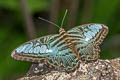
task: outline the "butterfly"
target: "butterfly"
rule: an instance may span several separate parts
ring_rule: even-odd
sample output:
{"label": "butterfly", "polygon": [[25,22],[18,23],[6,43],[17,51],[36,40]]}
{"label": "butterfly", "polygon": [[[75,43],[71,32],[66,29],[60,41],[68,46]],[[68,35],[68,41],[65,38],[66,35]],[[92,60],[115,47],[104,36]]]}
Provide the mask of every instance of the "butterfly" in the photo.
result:
{"label": "butterfly", "polygon": [[49,64],[55,67],[60,67],[67,71],[72,70],[78,66],[80,60],[83,61],[93,61],[99,59],[100,55],[100,50],[99,45],[100,45],[107,34],[108,32],[108,27],[102,24],[96,24],[92,23],[90,24],[85,24],[71,29],[67,31],[66,31],[62,28],[60,28],[59,34],[48,35],[43,37],[38,38],[27,42],[23,44],[19,47],[14,50],[11,55],[14,59],[19,60],[34,62],[36,62],[40,63],[41,61],[45,62],[45,61]]}
{"label": "butterfly", "polygon": [[[88,62],[92,61],[96,61],[100,56],[100,50],[99,45],[102,43],[108,32],[108,27],[103,24],[89,23],[91,24],[86,24],[75,27],[67,31],[66,31],[61,27],[59,30],[59,34],[56,34],[44,36],[27,42],[23,44],[14,50],[11,55],[14,59],[19,60],[27,61],[32,62],[42,63],[46,63],[56,68],[61,68],[66,71],[72,71],[76,69],[79,65],[81,61]],[[58,27],[60,27],[59,26],[42,18],[41,19],[50,23]],[[66,15],[67,11],[66,11],[62,21],[61,26],[63,25],[63,22]]]}

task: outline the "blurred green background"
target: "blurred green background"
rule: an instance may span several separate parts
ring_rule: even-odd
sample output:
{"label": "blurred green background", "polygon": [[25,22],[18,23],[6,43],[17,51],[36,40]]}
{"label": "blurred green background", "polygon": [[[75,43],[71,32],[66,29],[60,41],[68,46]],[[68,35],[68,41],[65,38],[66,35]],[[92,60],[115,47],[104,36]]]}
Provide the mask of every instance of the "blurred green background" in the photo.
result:
{"label": "blurred green background", "polygon": [[31,63],[27,62],[17,61],[12,58],[11,57],[11,53],[16,47],[25,42],[36,37],[40,37],[46,35],[54,33],[58,33],[58,28],[43,21],[38,19],[38,17],[42,17],[43,18],[51,21],[59,25],[66,9],[68,9],[68,14],[65,21],[63,28],[66,30],[79,25],[87,23],[101,23],[107,25],[109,28],[109,33],[105,39],[103,44],[101,46],[101,58],[104,59],[110,59],[115,58],[120,56],[120,6],[120,0],[70,0],[22,0],[0,0],[0,80],[13,80],[24,75],[28,70],[30,66]]}

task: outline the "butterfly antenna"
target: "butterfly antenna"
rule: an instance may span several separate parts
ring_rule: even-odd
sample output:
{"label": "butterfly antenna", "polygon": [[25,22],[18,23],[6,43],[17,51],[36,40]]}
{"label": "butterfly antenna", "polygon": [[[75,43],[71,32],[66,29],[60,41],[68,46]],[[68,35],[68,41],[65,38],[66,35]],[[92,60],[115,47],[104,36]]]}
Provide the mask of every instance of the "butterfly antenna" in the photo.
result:
{"label": "butterfly antenna", "polygon": [[56,26],[56,27],[60,28],[61,27],[56,24],[50,21],[40,17],[37,17],[40,19],[51,24]]}
{"label": "butterfly antenna", "polygon": [[68,10],[66,9],[65,13],[62,20],[60,28],[61,27],[62,28],[65,18],[67,14]]}

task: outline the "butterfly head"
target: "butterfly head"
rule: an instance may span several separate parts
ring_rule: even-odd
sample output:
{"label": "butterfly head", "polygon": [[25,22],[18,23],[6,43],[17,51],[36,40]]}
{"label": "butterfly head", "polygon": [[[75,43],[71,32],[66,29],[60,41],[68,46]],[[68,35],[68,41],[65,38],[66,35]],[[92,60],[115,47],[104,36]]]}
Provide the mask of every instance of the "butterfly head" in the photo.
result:
{"label": "butterfly head", "polygon": [[62,34],[66,32],[63,28],[60,28],[59,31],[60,34]]}

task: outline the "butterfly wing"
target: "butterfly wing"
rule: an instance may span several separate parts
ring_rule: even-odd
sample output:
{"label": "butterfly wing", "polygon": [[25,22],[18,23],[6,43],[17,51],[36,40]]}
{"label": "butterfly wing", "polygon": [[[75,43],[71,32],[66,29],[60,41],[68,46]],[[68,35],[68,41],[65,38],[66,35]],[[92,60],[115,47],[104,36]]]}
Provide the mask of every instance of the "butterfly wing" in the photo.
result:
{"label": "butterfly wing", "polygon": [[14,59],[26,61],[33,62],[41,62],[45,61],[50,64],[56,67],[61,67],[65,69],[66,70],[71,69],[73,70],[75,66],[78,66],[78,58],[76,58],[76,57],[69,49],[65,43],[62,39],[65,39],[59,35],[55,34],[56,35],[50,35],[46,36],[33,40],[30,41],[23,44],[19,47],[14,50],[11,55]]}
{"label": "butterfly wing", "polygon": [[23,44],[14,50],[11,55],[14,59],[26,61],[33,62],[39,62],[44,59],[45,59],[45,56],[47,56],[46,50],[48,50],[48,47],[47,49],[48,45],[47,47],[48,44],[49,42],[52,38],[53,37],[58,35],[49,35],[47,36],[41,37],[27,42]]}
{"label": "butterfly wing", "polygon": [[84,24],[86,25],[82,25],[69,30],[68,32],[70,37],[72,37],[72,43],[76,44],[76,50],[78,53],[81,60],[89,61],[91,60],[95,60],[99,58],[100,48],[99,50],[99,45],[101,44],[108,32],[108,27],[102,24]]}

